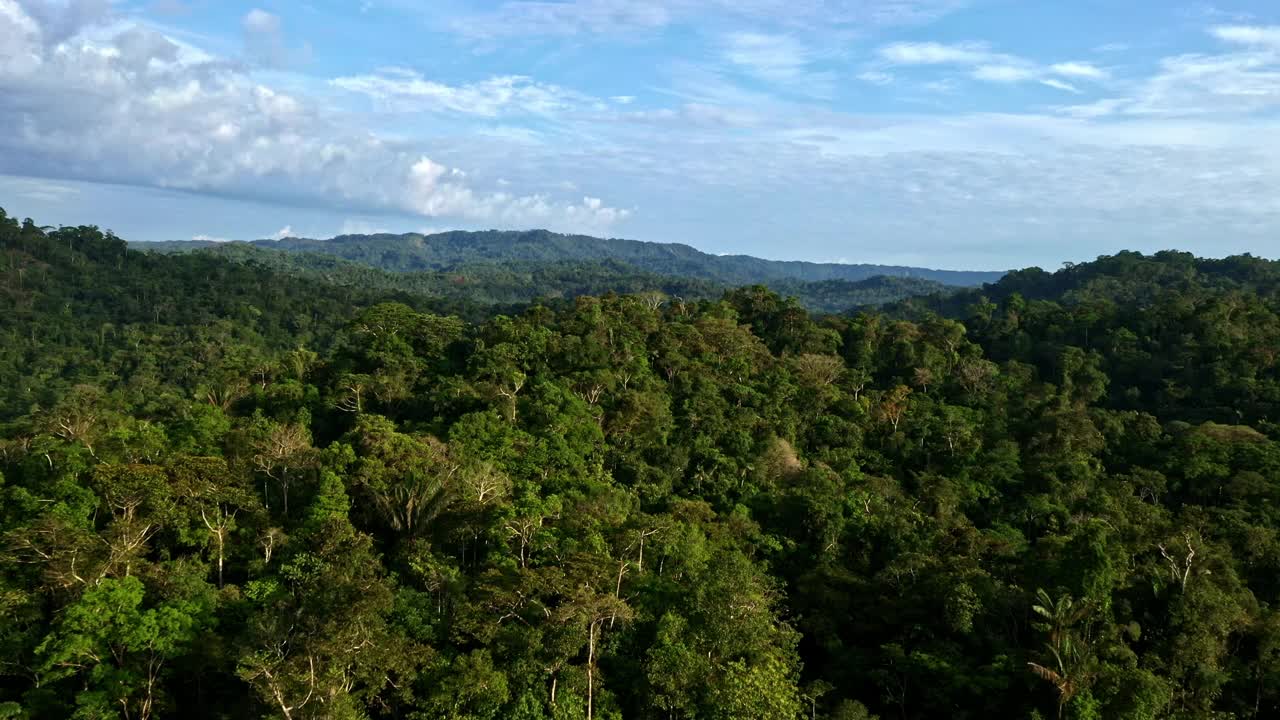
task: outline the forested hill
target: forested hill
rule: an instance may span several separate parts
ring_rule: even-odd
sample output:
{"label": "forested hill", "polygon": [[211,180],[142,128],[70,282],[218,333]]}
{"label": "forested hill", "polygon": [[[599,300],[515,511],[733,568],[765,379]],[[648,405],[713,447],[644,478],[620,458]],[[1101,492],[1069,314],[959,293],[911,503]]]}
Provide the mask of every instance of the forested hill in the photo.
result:
{"label": "forested hill", "polygon": [[[827,264],[767,260],[746,256],[715,256],[684,245],[558,234],[543,230],[523,231],[450,232],[428,235],[345,235],[326,240],[293,238],[253,241],[256,246],[293,252],[322,253],[395,272],[439,271],[479,263],[594,261],[617,261],[657,275],[700,279],[734,287],[784,280],[809,282],[835,280],[857,281],[882,276],[917,278],[954,286],[976,286],[999,279],[1003,273],[936,270],[921,268],[859,264]],[[155,249],[179,249],[192,244],[179,242],[149,244]]]}
{"label": "forested hill", "polygon": [[[653,273],[617,260],[536,261],[518,260],[464,264],[437,271],[394,272],[323,253],[277,251],[246,243],[220,243],[196,246],[178,245],[186,251],[232,259],[238,262],[266,266],[284,274],[332,284],[420,295],[477,306],[559,301],[586,295],[602,295],[610,292],[625,293],[660,292],[686,300],[718,299],[732,286],[700,278]],[[841,313],[918,296],[945,296],[958,288],[919,278],[878,276],[862,280],[833,280],[810,282],[783,279],[768,282],[772,290],[797,299],[805,308],[815,312]],[[133,247],[155,251],[151,244],[140,243]],[[160,246],[171,251],[176,246]]]}
{"label": "forested hill", "polygon": [[1197,297],[1236,292],[1272,299],[1280,292],[1280,273],[1276,272],[1277,262],[1248,255],[1234,256],[1221,259],[1199,258],[1186,252],[1164,251],[1150,256],[1135,252],[1123,252],[1081,264],[1068,263],[1057,273],[1035,268],[1013,271],[983,288],[958,294],[945,304],[951,313],[960,311],[980,295],[1001,303],[1016,294],[1026,300],[1047,300],[1079,305],[1106,303],[1142,307],[1187,294]]}
{"label": "forested hill", "polygon": [[1265,422],[1280,422],[1275,403],[1274,361],[1280,354],[1280,330],[1274,319],[1280,304],[1280,262],[1245,255],[1218,259],[1197,258],[1188,253],[1168,251],[1148,256],[1128,251],[1050,273],[1036,268],[1012,272],[995,284],[946,296],[907,300],[888,311],[897,316],[926,318],[937,312],[964,322],[970,338],[981,344],[989,358],[998,362],[1019,361],[1050,368],[1064,347],[1076,347],[1096,358],[1107,379],[1107,401],[1112,408],[1152,411],[1161,416],[1228,422],[1244,417]]}
{"label": "forested hill", "polygon": [[285,275],[265,265],[204,254],[144,255],[92,227],[45,230],[0,217],[0,718],[272,718],[276,720],[889,720],[1274,718],[1280,706],[1280,264],[1248,258],[1201,262],[1178,254],[1122,257],[1014,279],[970,297],[951,318],[915,309],[818,318],[760,286],[693,303],[655,293],[593,297],[491,313]]}

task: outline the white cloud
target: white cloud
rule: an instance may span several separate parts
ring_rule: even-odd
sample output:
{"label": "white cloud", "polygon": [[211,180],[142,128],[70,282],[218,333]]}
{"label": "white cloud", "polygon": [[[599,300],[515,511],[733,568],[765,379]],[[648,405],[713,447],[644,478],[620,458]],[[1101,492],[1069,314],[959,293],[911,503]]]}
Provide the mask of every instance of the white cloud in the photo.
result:
{"label": "white cloud", "polygon": [[427,80],[415,71],[388,67],[376,74],[341,77],[332,80],[330,84],[344,90],[365,95],[379,102],[387,109],[406,112],[443,111],[494,118],[509,112],[548,115],[573,109],[586,108],[604,109],[603,103],[587,95],[554,85],[541,83],[524,76],[501,76],[466,85],[451,85]]}
{"label": "white cloud", "polygon": [[[1280,198],[1265,194],[1266,179],[1280,179],[1280,151],[1257,152],[1226,127],[1172,122],[1145,122],[1134,125],[1101,126],[1043,116],[980,114],[942,118],[923,117],[903,120],[884,129],[828,128],[809,141],[831,161],[828,168],[807,171],[824,176],[846,167],[850,196],[883,197],[884,189],[909,184],[916,190],[911,196],[941,212],[964,210],[966,203],[983,207],[979,217],[996,207],[1033,208],[1102,211],[1168,210],[1210,212],[1238,212],[1256,216],[1280,216]],[[876,153],[882,147],[894,147],[895,153]]]}
{"label": "white cloud", "polygon": [[1020,65],[1000,64],[993,65],[981,65],[973,69],[972,76],[976,79],[987,82],[1004,83],[1015,83],[1024,82],[1036,78],[1038,74],[1034,68]]}
{"label": "white cloud", "polygon": [[1209,29],[1209,34],[1233,47],[1226,52],[1215,54],[1204,53],[1186,54],[1163,58],[1155,74],[1136,83],[1129,96],[1109,99],[1088,105],[1066,108],[1066,112],[1081,117],[1126,116],[1149,116],[1246,115],[1280,108],[1280,27],[1244,26],[1217,26]]}
{"label": "white cloud", "polygon": [[1126,96],[1109,98],[1086,104],[1061,108],[1064,113],[1082,118],[1122,117],[1129,116],[1166,117],[1212,115],[1240,116],[1280,108],[1280,55],[1264,46],[1267,36],[1265,28],[1215,27],[1209,32],[1224,41],[1247,46],[1244,50],[1215,54],[1186,54],[1161,59],[1156,74],[1132,84],[1132,92]]}
{"label": "white cloud", "polygon": [[305,45],[299,48],[289,48],[283,31],[283,23],[279,16],[255,7],[247,13],[242,20],[245,52],[247,58],[253,62],[267,67],[280,68],[300,64],[304,64],[310,60],[311,48]]}
{"label": "white cloud", "polygon": [[1107,72],[1089,63],[1076,61],[1056,63],[1045,67],[1022,57],[993,51],[986,44],[944,44],[933,42],[901,42],[883,46],[877,51],[881,60],[890,65],[917,66],[955,66],[968,67],[970,78],[984,82],[1011,84],[1035,81],[1047,86],[1076,93],[1079,89],[1070,83],[1051,77],[1058,76],[1078,80],[1102,81],[1109,76]]}
{"label": "white cloud", "polygon": [[949,64],[972,65],[988,62],[1001,57],[990,52],[985,46],[972,44],[960,45],[949,45],[932,42],[900,42],[884,46],[878,51],[880,56],[891,63],[903,65],[938,65]]}
{"label": "white cloud", "polygon": [[585,198],[581,204],[557,202],[545,195],[538,195],[517,197],[504,192],[481,194],[453,180],[457,176],[445,167],[424,156],[411,169],[409,180],[405,188],[405,198],[410,208],[423,215],[431,217],[453,217],[470,220],[486,220],[499,219],[509,223],[532,224],[543,224],[560,220],[584,231],[599,231],[629,216],[629,211],[608,207],[596,198]]}
{"label": "white cloud", "polygon": [[1046,86],[1056,89],[1077,94],[1082,93],[1078,88],[1071,84],[1054,78],[1045,78],[1039,80],[1040,83]]}
{"label": "white cloud", "polygon": [[231,242],[231,239],[222,237],[212,236],[205,234],[198,234],[191,237],[191,241],[204,242],[211,242],[220,243]]}
{"label": "white cloud", "polygon": [[0,29],[4,30],[5,41],[0,43],[0,72],[31,72],[39,66],[43,52],[43,35],[40,28],[32,18],[25,14],[17,4],[11,0],[0,0]]}
{"label": "white cloud", "polygon": [[809,67],[813,59],[811,50],[791,36],[748,32],[731,33],[724,38],[723,54],[727,61],[751,75],[764,81],[776,84],[796,93],[820,97],[830,97],[834,91],[834,77],[831,73],[813,71]]}
{"label": "white cloud", "polygon": [[1108,72],[1089,63],[1081,62],[1064,62],[1051,65],[1050,69],[1053,73],[1066,77],[1093,80],[1102,80],[1110,76]]}
{"label": "white cloud", "polygon": [[[39,28],[39,33],[45,45],[52,47],[72,37],[85,28],[104,20],[111,12],[110,0],[10,0],[0,4],[0,20],[17,15],[26,15],[32,24]],[[4,9],[5,4],[9,6],[9,10]]]}
{"label": "white cloud", "polygon": [[778,126],[739,139],[711,129],[653,136],[642,152],[627,159],[643,169],[627,173],[623,182],[666,188],[655,194],[671,218],[664,237],[697,239],[704,221],[681,221],[711,204],[733,209],[714,220],[731,229],[738,251],[757,252],[769,247],[778,216],[802,217],[808,240],[775,252],[788,257],[809,256],[836,245],[865,262],[892,246],[935,253],[933,263],[1004,266],[1001,257],[1079,259],[1125,247],[1148,250],[1187,245],[1198,237],[1223,238],[1213,253],[1268,248],[1259,227],[1280,223],[1280,201],[1270,189],[1280,178],[1280,150],[1266,144],[1280,126],[1265,122],[1248,131],[1233,123],[1191,122],[1137,118],[1122,122],[1081,120],[1032,114],[975,113],[867,118],[834,114],[774,118]]}
{"label": "white cloud", "polygon": [[1261,26],[1234,25],[1230,26],[1219,26],[1211,29],[1211,33],[1220,40],[1250,46],[1276,49],[1280,49],[1280,26]]}
{"label": "white cloud", "polygon": [[[50,32],[26,8],[32,2],[0,1],[0,87],[0,172],[207,192],[337,208],[406,211],[435,218],[452,214],[475,221],[516,227],[535,223],[570,230],[598,229],[626,214],[603,206],[596,209],[539,195],[525,197],[475,191],[461,173],[441,174],[422,146],[403,140],[388,140],[351,126],[300,95],[282,92],[258,81],[235,64],[220,59],[196,60],[174,50],[176,43],[148,28],[94,28],[101,39],[76,33],[51,46],[48,41],[75,23],[59,20]],[[251,14],[245,24],[255,27],[271,26],[270,20]],[[82,8],[75,17],[93,16]]]}

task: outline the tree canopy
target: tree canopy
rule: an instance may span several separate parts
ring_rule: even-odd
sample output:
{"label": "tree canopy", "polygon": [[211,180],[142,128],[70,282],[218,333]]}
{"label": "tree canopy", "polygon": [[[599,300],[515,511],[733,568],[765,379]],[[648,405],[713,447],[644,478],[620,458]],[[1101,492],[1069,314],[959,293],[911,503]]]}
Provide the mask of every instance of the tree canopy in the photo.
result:
{"label": "tree canopy", "polygon": [[1053,272],[1022,270],[980,290],[853,314],[820,316],[760,285],[697,299],[658,292],[589,294],[551,304],[495,307],[382,286],[336,283],[213,254],[144,254],[94,227],[45,229],[0,215],[0,718],[331,718],[586,719],[1270,718],[1280,707],[1280,263],[1247,257],[1207,261],[1176,253],[1121,255]]}

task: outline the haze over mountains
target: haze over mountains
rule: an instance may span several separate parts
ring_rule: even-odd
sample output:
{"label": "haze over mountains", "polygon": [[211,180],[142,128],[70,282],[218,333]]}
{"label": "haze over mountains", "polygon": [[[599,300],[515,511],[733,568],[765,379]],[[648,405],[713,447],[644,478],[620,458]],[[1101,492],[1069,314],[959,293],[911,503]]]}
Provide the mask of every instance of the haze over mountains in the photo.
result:
{"label": "haze over mountains", "polygon": [[[485,262],[621,261],[650,272],[700,278],[728,284],[742,284],[781,280],[821,281],[826,280],[863,280],[879,276],[919,278],[956,286],[974,286],[997,281],[1005,272],[940,270],[905,266],[800,262],[768,260],[744,255],[711,255],[686,245],[560,234],[544,230],[522,231],[454,231],[428,235],[414,233],[404,234],[343,235],[327,240],[290,237],[277,240],[263,239],[250,242],[256,247],[292,252],[327,254],[397,272],[442,270],[461,265]],[[148,244],[143,247],[174,249],[218,245],[210,240]]]}
{"label": "haze over mountains", "polygon": [[408,234],[343,235],[327,240],[292,237],[228,243],[205,241],[139,243],[136,247],[162,252],[202,251],[265,264],[295,275],[318,277],[330,282],[500,303],[526,302],[536,298],[570,297],[587,294],[657,290],[686,297],[705,298],[717,296],[732,287],[763,284],[778,292],[796,297],[812,311],[835,312],[917,296],[944,293],[955,287],[972,287],[997,281],[1003,272],[941,270],[902,266],[775,261],[742,255],[716,256],[685,245],[559,234],[543,230],[522,231],[448,232],[430,235]]}

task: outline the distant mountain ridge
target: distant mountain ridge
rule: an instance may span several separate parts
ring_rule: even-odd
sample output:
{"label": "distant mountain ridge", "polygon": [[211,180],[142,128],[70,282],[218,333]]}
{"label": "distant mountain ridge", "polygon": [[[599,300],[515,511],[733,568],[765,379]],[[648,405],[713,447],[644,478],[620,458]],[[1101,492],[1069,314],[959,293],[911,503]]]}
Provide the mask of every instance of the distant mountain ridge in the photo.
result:
{"label": "distant mountain ridge", "polygon": [[[768,260],[745,255],[720,256],[709,254],[687,245],[561,234],[543,230],[517,231],[453,231],[428,235],[414,233],[404,234],[341,235],[328,240],[291,237],[277,240],[257,240],[249,243],[258,247],[296,253],[324,254],[395,272],[433,272],[482,263],[525,263],[618,261],[653,274],[701,279],[732,286],[783,281],[821,282],[834,280],[859,281],[881,276],[912,278],[954,286],[973,287],[998,281],[1005,272],[940,270],[905,266],[824,263]],[[152,250],[181,251],[214,243],[193,241],[146,244]]]}
{"label": "distant mountain ridge", "polygon": [[[702,278],[654,273],[617,260],[495,261],[454,265],[445,270],[397,272],[321,252],[293,252],[242,242],[211,243],[141,244],[135,246],[162,254],[196,254],[227,259],[238,263],[259,265],[288,275],[333,285],[411,294],[459,304],[458,307],[512,306],[535,302],[555,302],[585,295],[624,294],[656,292],[689,300],[716,300],[736,286]],[[766,285],[775,292],[793,297],[812,312],[837,314],[924,295],[947,295],[961,289],[921,278],[878,276],[863,280],[831,280],[812,282],[787,279],[749,285]]]}

